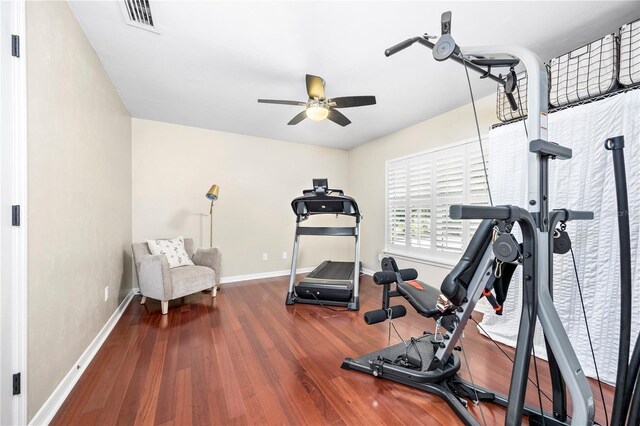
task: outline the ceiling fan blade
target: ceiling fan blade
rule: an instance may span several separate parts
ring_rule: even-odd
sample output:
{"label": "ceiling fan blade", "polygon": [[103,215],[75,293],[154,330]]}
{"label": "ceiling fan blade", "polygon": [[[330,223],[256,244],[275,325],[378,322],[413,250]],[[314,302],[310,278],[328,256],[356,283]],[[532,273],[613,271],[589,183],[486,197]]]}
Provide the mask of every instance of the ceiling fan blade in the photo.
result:
{"label": "ceiling fan blade", "polygon": [[375,96],[348,96],[346,97],[339,97],[328,100],[328,102],[332,107],[337,108],[343,108],[358,107],[363,106],[372,105],[376,104],[376,100]]}
{"label": "ceiling fan blade", "polygon": [[295,125],[297,124],[306,118],[306,110],[303,110],[302,112],[298,114],[286,124],[290,125]]}
{"label": "ceiling fan blade", "polygon": [[351,123],[351,121],[345,116],[340,112],[332,108],[329,108],[329,112],[327,118],[332,121],[344,127]]}
{"label": "ceiling fan blade", "polygon": [[306,82],[307,92],[310,99],[325,100],[325,91],[324,89],[325,85],[325,81],[320,77],[307,74],[306,77]]}
{"label": "ceiling fan blade", "polygon": [[262,99],[258,99],[258,103],[281,104],[284,105],[307,106],[306,102],[296,101],[280,100]]}

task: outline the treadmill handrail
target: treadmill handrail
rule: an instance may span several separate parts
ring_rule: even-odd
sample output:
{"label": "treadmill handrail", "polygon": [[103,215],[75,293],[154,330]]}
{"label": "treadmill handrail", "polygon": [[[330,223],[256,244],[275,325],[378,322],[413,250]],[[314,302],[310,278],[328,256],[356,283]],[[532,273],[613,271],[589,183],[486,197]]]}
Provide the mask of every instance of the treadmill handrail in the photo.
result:
{"label": "treadmill handrail", "polygon": [[[356,201],[351,197],[343,195],[318,195],[315,193],[301,196],[296,198],[291,202],[291,206],[294,213],[301,221],[312,215],[325,214],[336,214],[356,217],[358,221],[362,218]],[[342,209],[338,211],[334,210],[328,211],[319,210],[314,210],[312,206],[325,206],[329,203],[343,203]],[[302,208],[298,207],[302,204]]]}
{"label": "treadmill handrail", "polygon": [[301,226],[296,229],[296,235],[305,235],[328,236],[357,236],[357,227],[315,227]]}

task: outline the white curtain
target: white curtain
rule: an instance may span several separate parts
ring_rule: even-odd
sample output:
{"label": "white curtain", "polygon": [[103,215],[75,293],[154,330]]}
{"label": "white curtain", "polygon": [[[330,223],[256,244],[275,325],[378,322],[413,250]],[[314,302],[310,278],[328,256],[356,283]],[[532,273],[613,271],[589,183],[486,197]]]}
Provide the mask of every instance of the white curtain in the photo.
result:
{"label": "white curtain", "polygon": [[[567,230],[572,240],[588,321],[601,380],[614,384],[618,352],[619,310],[620,297],[619,256],[616,197],[611,153],[603,148],[604,141],[609,137],[621,135],[625,137],[625,158],[628,183],[631,231],[633,294],[632,346],[640,329],[640,267],[638,247],[640,228],[640,90],[635,90],[603,100],[549,114],[549,140],[573,149],[573,158],[565,161],[557,160],[550,161],[550,207],[594,211],[596,220],[569,222]],[[489,179],[495,205],[512,204],[525,206],[526,162],[527,147],[523,123],[519,122],[493,129],[490,133],[490,152]],[[595,370],[589,346],[571,255],[555,255],[553,292],[555,305],[586,374],[595,378]],[[511,346],[515,345],[518,329],[521,304],[521,272],[514,275],[502,317],[487,311],[481,325],[492,338]],[[546,358],[540,324],[538,323],[535,345],[536,355]]]}

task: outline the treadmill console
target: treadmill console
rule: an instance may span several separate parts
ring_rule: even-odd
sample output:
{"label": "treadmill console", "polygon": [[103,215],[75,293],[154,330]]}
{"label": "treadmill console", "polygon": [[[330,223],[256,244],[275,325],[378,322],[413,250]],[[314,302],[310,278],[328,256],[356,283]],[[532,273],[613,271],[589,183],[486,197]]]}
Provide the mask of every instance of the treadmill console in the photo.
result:
{"label": "treadmill console", "polygon": [[316,191],[320,188],[324,189],[326,191],[328,187],[328,179],[324,178],[325,179],[316,178],[314,179],[313,180],[313,187]]}
{"label": "treadmill console", "polygon": [[309,189],[303,190],[303,196],[297,198],[292,201],[292,207],[295,214],[304,220],[310,215],[319,214],[339,214],[360,217],[356,202],[350,197],[344,196],[344,190],[328,188],[328,179],[324,178],[313,178],[313,189]]}

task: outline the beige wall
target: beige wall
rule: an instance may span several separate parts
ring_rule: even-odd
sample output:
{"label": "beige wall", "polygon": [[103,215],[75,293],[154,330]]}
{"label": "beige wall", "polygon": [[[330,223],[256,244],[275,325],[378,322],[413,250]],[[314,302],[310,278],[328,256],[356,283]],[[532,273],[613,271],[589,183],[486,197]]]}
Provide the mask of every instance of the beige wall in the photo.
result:
{"label": "beige wall", "polygon": [[[131,124],[130,117],[92,48],[65,2],[27,2],[28,166],[29,239],[28,264],[28,411],[30,420],[102,328],[131,287],[129,256],[131,236]],[[109,302],[104,302],[104,289],[109,286],[111,295]]]}
{"label": "beige wall", "polygon": [[[473,111],[469,104],[379,139],[352,149],[349,153],[349,183],[351,194],[358,202],[362,210],[366,212],[366,229],[363,233],[361,256],[364,268],[379,270],[378,254],[383,252],[385,245],[385,162],[390,159],[477,137]],[[397,258],[400,267],[413,267],[419,270],[421,279],[438,287],[451,268],[441,267],[408,261]],[[493,123],[497,122],[495,115],[495,96],[492,95],[481,99],[476,102],[481,133],[486,134]]]}
{"label": "beige wall", "polygon": [[[328,177],[330,186],[347,190],[348,167],[348,155],[346,151],[234,134],[147,120],[133,119],[133,241],[142,241],[153,238],[182,236],[194,238],[196,246],[209,246],[209,202],[204,195],[212,183],[220,184],[220,197],[214,208],[214,245],[220,247],[223,253],[222,278],[227,277],[285,270],[289,269],[295,226],[295,217],[290,206],[291,200],[302,194],[302,190],[310,188],[314,177]],[[314,267],[324,259],[352,260],[353,239],[333,237],[302,237],[298,267]],[[329,225],[344,224],[347,218],[319,217],[307,221]],[[268,261],[262,261],[262,255],[268,253]],[[281,259],[285,250],[289,258]]]}

